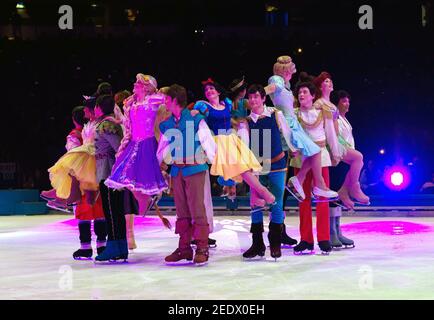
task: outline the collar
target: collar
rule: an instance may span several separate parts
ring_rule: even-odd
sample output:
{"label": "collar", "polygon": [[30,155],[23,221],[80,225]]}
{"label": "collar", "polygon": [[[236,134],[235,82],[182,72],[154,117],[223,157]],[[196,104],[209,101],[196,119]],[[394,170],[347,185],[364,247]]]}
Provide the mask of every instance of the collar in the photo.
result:
{"label": "collar", "polygon": [[250,113],[250,117],[255,124],[261,116],[271,117],[272,113],[272,109],[264,105],[264,112],[263,110],[262,114],[257,114],[253,112]]}

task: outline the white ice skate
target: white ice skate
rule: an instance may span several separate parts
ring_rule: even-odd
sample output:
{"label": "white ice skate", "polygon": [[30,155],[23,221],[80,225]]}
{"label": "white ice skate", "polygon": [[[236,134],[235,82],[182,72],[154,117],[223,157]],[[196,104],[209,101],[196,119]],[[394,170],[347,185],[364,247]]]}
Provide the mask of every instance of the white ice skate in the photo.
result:
{"label": "white ice skate", "polygon": [[304,200],[305,198],[305,194],[303,188],[301,184],[296,176],[292,176],[294,177],[290,177],[288,183],[285,187],[288,192],[295,198],[300,202]]}

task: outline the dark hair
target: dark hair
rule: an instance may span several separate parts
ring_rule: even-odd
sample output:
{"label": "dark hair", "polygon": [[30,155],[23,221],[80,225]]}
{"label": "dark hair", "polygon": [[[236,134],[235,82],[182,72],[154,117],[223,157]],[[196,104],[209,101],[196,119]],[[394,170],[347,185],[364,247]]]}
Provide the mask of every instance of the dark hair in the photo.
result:
{"label": "dark hair", "polygon": [[99,84],[97,90],[97,94],[98,96],[103,95],[112,95],[112,87],[110,83],[106,82],[103,82]]}
{"label": "dark hair", "polygon": [[316,95],[317,90],[315,85],[311,82],[298,82],[296,86],[296,91],[295,89],[296,95],[297,97],[299,92],[299,91],[302,87],[306,87],[309,91],[311,95],[315,97]]}
{"label": "dark hair", "polygon": [[207,80],[202,82],[202,88],[204,92],[207,86],[213,86],[220,95],[220,100],[222,100],[226,97],[228,96],[228,95],[225,89],[218,83],[210,79]]}
{"label": "dark hair", "polygon": [[253,84],[251,85],[250,85],[247,91],[247,93],[248,95],[253,94],[257,92],[259,92],[262,98],[266,97],[266,93],[264,87],[260,84]]}
{"label": "dark hair", "polygon": [[72,111],[72,116],[73,120],[82,126],[85,124],[86,120],[84,116],[84,106],[76,106]]}
{"label": "dark hair", "polygon": [[351,100],[351,96],[350,95],[347,91],[343,90],[340,90],[336,92],[334,90],[331,94],[331,96],[330,98],[331,102],[337,106],[338,105],[340,100],[344,98],[349,98],[347,99]]}
{"label": "dark hair", "polygon": [[89,108],[92,112],[94,110],[96,103],[96,97],[94,96],[92,96],[86,99],[87,98],[84,98],[83,103],[83,104],[85,108]]}
{"label": "dark hair", "polygon": [[167,95],[171,97],[173,99],[177,98],[176,99],[179,105],[183,108],[185,108],[187,104],[187,92],[185,88],[184,87],[177,84],[172,84],[169,88],[167,92]]}
{"label": "dark hair", "polygon": [[[244,81],[244,77],[240,78],[238,78],[233,80],[229,86],[228,90],[229,94],[229,98],[234,102],[239,93],[247,88],[247,83],[248,82]],[[234,88],[242,82],[243,80],[243,84],[236,88]]]}
{"label": "dark hair", "polygon": [[110,114],[114,112],[114,108],[115,104],[114,98],[110,95],[102,95],[97,98],[96,105],[100,107],[104,115],[106,115]]}
{"label": "dark hair", "polygon": [[295,90],[295,96],[298,96],[299,89],[302,87],[307,87],[311,95],[315,97],[318,93],[317,87],[315,85],[313,81],[314,81],[315,77],[314,77],[303,71],[303,72],[300,73],[298,82],[296,83]]}
{"label": "dark hair", "polygon": [[115,102],[120,108],[123,112],[123,104],[124,100],[130,96],[131,96],[131,92],[127,90],[117,92],[114,96]]}

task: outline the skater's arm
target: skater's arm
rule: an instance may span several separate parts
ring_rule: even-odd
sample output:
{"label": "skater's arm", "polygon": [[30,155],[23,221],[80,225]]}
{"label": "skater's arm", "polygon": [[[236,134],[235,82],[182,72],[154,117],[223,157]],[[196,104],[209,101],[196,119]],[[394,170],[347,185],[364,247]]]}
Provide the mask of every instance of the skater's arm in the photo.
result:
{"label": "skater's arm", "polygon": [[205,120],[201,120],[199,124],[198,135],[199,139],[204,150],[210,162],[213,163],[215,156],[217,146],[209,128]]}
{"label": "skater's arm", "polygon": [[247,146],[249,146],[249,126],[246,120],[239,122],[238,127],[237,133],[240,138],[246,145]]}
{"label": "skater's arm", "polygon": [[292,145],[291,140],[292,131],[291,130],[286,119],[281,111],[276,111],[277,113],[277,119],[279,123],[279,126],[281,129],[282,134],[289,148],[292,153],[296,153],[297,151],[297,149]]}
{"label": "skater's arm", "polygon": [[168,151],[169,145],[169,141],[165,135],[163,133],[160,137],[159,144],[158,142],[157,157],[158,161],[161,166],[161,164],[164,158]]}
{"label": "skater's arm", "polygon": [[325,116],[324,119],[324,127],[326,136],[327,144],[329,145],[332,155],[333,159],[337,162],[341,161],[342,156],[340,153],[338,145],[338,140],[335,128],[334,122],[332,117]]}

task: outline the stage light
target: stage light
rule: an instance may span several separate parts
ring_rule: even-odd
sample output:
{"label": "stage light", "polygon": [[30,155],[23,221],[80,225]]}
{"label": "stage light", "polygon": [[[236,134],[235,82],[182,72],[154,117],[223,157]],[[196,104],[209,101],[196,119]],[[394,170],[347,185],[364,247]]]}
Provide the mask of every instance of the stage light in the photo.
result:
{"label": "stage light", "polygon": [[16,5],[16,9],[25,9],[25,6],[23,2],[18,2]]}
{"label": "stage light", "polygon": [[380,149],[379,152],[379,154],[384,155],[385,153],[385,149]]}
{"label": "stage light", "polygon": [[394,166],[385,171],[384,176],[384,182],[387,187],[391,190],[396,191],[400,191],[408,187],[410,183],[411,177],[409,170],[404,166]]}
{"label": "stage light", "polygon": [[302,53],[303,49],[302,51],[302,48],[298,48],[297,51],[298,53]]}
{"label": "stage light", "polygon": [[393,172],[390,177],[390,180],[393,185],[397,186],[401,186],[403,184],[404,180],[404,175],[400,172]]}

